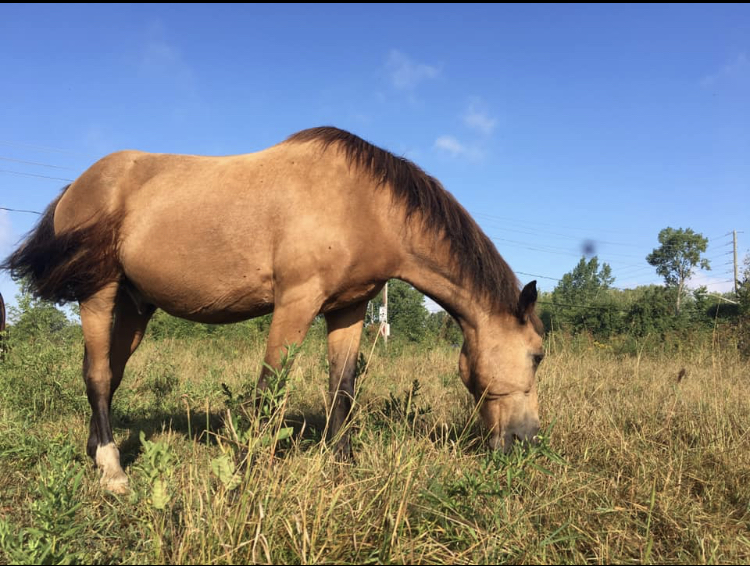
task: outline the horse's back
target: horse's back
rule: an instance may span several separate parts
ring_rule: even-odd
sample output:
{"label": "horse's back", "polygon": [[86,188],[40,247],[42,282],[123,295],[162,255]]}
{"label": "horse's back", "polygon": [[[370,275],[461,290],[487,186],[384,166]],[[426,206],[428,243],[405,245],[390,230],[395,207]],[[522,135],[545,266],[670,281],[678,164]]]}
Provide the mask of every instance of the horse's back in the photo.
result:
{"label": "horse's back", "polygon": [[56,226],[75,225],[103,211],[120,220],[117,251],[125,277],[143,299],[177,315],[200,320],[223,322],[270,312],[281,294],[301,285],[318,285],[320,295],[344,294],[344,278],[356,277],[345,285],[354,289],[352,300],[370,289],[370,281],[377,279],[378,253],[374,246],[383,232],[384,205],[382,191],[374,191],[370,180],[354,171],[335,151],[323,152],[314,144],[281,144],[258,153],[220,157],[161,154],[127,151],[109,155],[95,164],[72,185],[59,204],[55,218]]}

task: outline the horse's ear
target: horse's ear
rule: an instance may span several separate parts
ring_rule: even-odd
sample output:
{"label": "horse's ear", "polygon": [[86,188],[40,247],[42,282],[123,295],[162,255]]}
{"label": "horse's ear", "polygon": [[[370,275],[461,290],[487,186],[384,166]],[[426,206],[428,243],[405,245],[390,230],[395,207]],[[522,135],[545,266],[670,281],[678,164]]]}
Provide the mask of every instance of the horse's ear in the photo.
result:
{"label": "horse's ear", "polygon": [[536,279],[527,284],[523,289],[520,294],[517,312],[517,317],[522,322],[526,322],[533,311],[537,300]]}

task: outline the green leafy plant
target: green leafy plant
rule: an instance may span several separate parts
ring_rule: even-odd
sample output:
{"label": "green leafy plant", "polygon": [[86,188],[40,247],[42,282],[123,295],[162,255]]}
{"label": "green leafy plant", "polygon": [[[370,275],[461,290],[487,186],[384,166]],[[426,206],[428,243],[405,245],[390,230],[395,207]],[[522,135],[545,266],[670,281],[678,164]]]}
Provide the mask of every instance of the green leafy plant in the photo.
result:
{"label": "green leafy plant", "polygon": [[174,475],[176,458],[168,443],[161,441],[151,441],[146,439],[143,431],[140,431],[140,440],[143,447],[143,453],[137,466],[147,478],[151,489],[150,496],[151,505],[156,509],[164,510],[172,497],[171,486],[171,481]]}
{"label": "green leafy plant", "polygon": [[74,459],[75,450],[69,441],[61,443],[53,441],[47,455],[37,466],[39,473],[38,480],[31,488],[29,510],[32,526],[19,526],[5,518],[0,519],[0,547],[10,563],[27,564],[70,564],[87,562],[85,551],[79,543],[79,537],[87,530],[88,524],[78,516],[81,505],[81,486],[85,470]]}
{"label": "green leafy plant", "polygon": [[[225,430],[224,439],[228,440],[233,452],[243,459],[249,458],[259,449],[270,448],[272,454],[281,449],[290,447],[294,427],[286,426],[284,422],[284,414],[289,395],[288,380],[292,365],[300,350],[296,344],[291,344],[284,350],[278,369],[266,364],[267,370],[264,387],[256,387],[238,394],[234,393],[224,382],[222,388],[225,398]],[[222,459],[216,463],[216,469],[222,473],[219,477],[227,477],[228,469]]]}
{"label": "green leafy plant", "polygon": [[417,399],[421,393],[421,385],[418,379],[414,379],[412,383],[411,388],[400,397],[394,396],[392,392],[383,409],[383,415],[389,420],[410,423],[414,423],[419,416],[429,414],[431,410],[430,406],[417,407]]}

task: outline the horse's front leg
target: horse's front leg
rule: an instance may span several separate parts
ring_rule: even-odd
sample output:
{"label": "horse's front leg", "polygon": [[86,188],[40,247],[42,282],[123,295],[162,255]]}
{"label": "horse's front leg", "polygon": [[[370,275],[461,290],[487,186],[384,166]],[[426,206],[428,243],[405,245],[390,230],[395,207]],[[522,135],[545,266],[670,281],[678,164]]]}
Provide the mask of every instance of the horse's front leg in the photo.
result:
{"label": "horse's front leg", "polygon": [[330,440],[336,441],[335,453],[338,459],[351,459],[350,433],[346,425],[349,418],[355,394],[355,376],[362,330],[368,301],[364,301],[325,315],[328,331],[329,387],[331,403],[331,411],[328,431]]}
{"label": "horse's front leg", "polygon": [[273,371],[281,369],[281,362],[289,346],[302,344],[312,322],[319,311],[321,305],[310,300],[307,296],[317,296],[317,294],[305,293],[301,291],[294,294],[289,293],[282,299],[277,299],[274,309],[272,321],[267,341],[264,363],[258,383],[258,390],[266,390],[268,377]]}

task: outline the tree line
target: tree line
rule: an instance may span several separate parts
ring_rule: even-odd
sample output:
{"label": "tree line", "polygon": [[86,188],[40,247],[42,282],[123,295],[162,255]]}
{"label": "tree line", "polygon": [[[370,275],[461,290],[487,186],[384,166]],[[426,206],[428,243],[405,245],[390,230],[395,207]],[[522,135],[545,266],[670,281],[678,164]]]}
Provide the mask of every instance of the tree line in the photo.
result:
{"label": "tree line", "polygon": [[705,286],[689,291],[686,284],[697,269],[710,270],[710,262],[703,257],[709,240],[690,229],[676,229],[669,227],[661,231],[658,238],[660,244],[645,259],[664,280],[664,285],[650,285],[627,289],[617,289],[612,286],[615,280],[609,265],[605,263],[600,265],[597,257],[582,258],[570,273],[566,273],[552,292],[543,294],[540,300],[540,314],[547,329],[559,330],[573,334],[586,333],[600,339],[624,335],[639,338],[650,336],[664,337],[675,333],[715,329],[718,322],[728,324],[740,347],[750,354],[750,256],[746,257],[744,272],[736,293],[710,294]]}
{"label": "tree line", "polygon": [[[553,291],[540,294],[537,309],[547,331],[589,335],[600,340],[619,335],[641,337],[691,329],[712,328],[719,320],[733,324],[740,334],[750,334],[750,255],[746,259],[737,294],[711,295],[704,286],[690,292],[685,285],[697,269],[710,269],[710,262],[701,256],[706,252],[708,239],[690,229],[667,227],[658,234],[659,245],[645,258],[664,280],[664,285],[648,285],[625,290],[613,287],[615,280],[611,267],[594,256],[590,258],[582,257],[572,270],[563,276]],[[463,342],[457,323],[444,311],[430,313],[425,306],[423,294],[403,281],[393,280],[389,283],[388,308],[392,344],[443,342],[458,346]],[[270,326],[271,315],[232,325],[222,326],[193,323],[175,318],[158,311],[149,325],[149,334],[156,338],[207,337],[213,335],[258,336],[261,340]],[[18,306],[10,310],[12,326],[18,337],[63,332],[70,324],[63,312],[53,305],[32,298],[22,282]],[[371,301],[365,323],[366,331],[374,335],[379,327],[379,308],[383,303],[382,294]],[[325,323],[320,316],[311,329],[311,334],[325,336]],[[750,336],[742,342],[750,344]]]}

